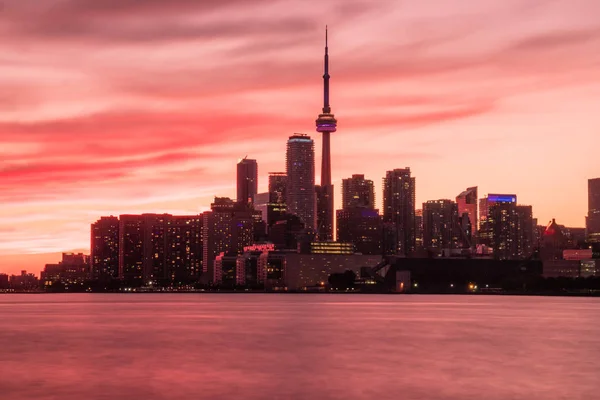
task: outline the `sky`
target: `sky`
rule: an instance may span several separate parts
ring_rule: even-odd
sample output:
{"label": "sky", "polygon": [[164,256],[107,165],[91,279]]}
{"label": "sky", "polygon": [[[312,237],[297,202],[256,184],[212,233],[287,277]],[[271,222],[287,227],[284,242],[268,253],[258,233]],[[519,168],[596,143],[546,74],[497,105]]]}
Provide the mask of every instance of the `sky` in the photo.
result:
{"label": "sky", "polygon": [[332,138],[332,174],[339,206],[341,179],[360,172],[376,183],[376,199],[381,205],[381,182],[386,170],[410,167],[416,179],[417,204],[434,199],[453,198],[468,186],[479,186],[479,193],[517,193],[519,203],[531,206],[541,225],[553,218],[568,226],[584,227],[587,208],[587,179],[600,176],[600,3],[596,0],[423,0],[419,1],[299,0],[2,0],[0,8],[0,272],[13,273],[25,269],[38,273],[45,263],[56,262],[62,251],[89,251],[90,225],[101,216],[146,212],[192,214],[207,210],[214,196],[235,196],[235,164],[242,157],[258,159],[260,191],[267,191],[267,172],[284,171],[286,139],[295,132],[309,133],[316,141],[317,171],[320,165],[320,138],[313,123],[321,110],[324,27],[329,24],[331,103],[339,128]]}

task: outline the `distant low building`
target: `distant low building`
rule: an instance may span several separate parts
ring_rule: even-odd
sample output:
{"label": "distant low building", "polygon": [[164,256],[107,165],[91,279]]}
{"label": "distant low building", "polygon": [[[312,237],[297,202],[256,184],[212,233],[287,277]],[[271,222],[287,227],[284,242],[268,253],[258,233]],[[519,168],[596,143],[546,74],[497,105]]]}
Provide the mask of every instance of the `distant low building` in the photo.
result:
{"label": "distant low building", "polygon": [[9,285],[10,289],[17,291],[34,291],[39,289],[39,279],[32,273],[27,273],[27,271],[23,270],[20,275],[11,275],[9,279]]}
{"label": "distant low building", "polygon": [[361,268],[367,266],[371,267],[376,265],[381,260],[381,256],[373,255],[343,254],[285,254],[286,266],[285,276],[286,284],[289,290],[305,290],[312,287],[326,284],[330,275],[334,273],[341,273],[349,269],[359,275]]}
{"label": "distant low building", "polygon": [[577,260],[545,260],[543,263],[543,276],[546,278],[555,278],[559,277],[576,278],[580,277],[581,266],[581,262]]}
{"label": "distant low building", "polygon": [[44,269],[41,273],[41,280],[43,287],[47,289],[59,284],[68,290],[69,286],[82,286],[92,278],[90,263],[90,256],[79,253],[63,253],[61,262],[54,264],[46,264]]}
{"label": "distant low building", "polygon": [[0,290],[4,290],[9,288],[9,276],[6,274],[0,274]]}

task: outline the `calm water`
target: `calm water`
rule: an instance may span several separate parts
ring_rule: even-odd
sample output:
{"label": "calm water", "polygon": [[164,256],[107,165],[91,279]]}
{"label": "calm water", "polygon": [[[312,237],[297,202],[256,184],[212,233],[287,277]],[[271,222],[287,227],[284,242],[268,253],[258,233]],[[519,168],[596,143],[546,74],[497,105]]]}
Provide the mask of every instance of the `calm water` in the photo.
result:
{"label": "calm water", "polygon": [[600,399],[600,299],[573,298],[339,295],[291,295],[100,294],[72,295],[0,295],[0,400],[36,399],[85,400],[105,399],[467,399]]}

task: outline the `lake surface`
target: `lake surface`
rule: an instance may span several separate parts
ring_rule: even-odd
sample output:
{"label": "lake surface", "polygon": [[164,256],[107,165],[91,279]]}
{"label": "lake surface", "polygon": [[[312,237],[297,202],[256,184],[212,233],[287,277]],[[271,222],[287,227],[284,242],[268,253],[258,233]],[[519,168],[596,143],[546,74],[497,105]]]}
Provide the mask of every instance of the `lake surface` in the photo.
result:
{"label": "lake surface", "polygon": [[600,399],[600,299],[570,298],[467,296],[268,294],[58,294],[54,295],[0,295],[0,400],[42,399],[79,400],[112,399],[436,399],[544,399]]}

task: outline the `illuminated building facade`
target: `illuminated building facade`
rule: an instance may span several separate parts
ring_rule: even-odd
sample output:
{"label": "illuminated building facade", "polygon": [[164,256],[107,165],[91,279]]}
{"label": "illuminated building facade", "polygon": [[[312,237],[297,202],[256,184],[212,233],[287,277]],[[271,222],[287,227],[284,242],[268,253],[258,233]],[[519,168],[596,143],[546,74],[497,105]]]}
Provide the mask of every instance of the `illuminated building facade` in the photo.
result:
{"label": "illuminated building facade", "polygon": [[518,216],[517,240],[518,246],[518,258],[524,259],[529,257],[533,254],[535,247],[535,230],[533,216],[532,206],[526,205],[517,205],[516,209]]}
{"label": "illuminated building facade", "polygon": [[383,234],[381,217],[377,209],[350,206],[336,212],[337,222],[337,239],[339,242],[352,243],[354,247],[354,252],[369,255],[382,254],[382,238]]}
{"label": "illuminated building facade", "polygon": [[457,249],[459,244],[460,232],[458,210],[458,204],[450,200],[442,199],[444,200],[433,200],[423,203],[423,247],[428,250]]}
{"label": "illuminated building facade", "polygon": [[109,216],[111,217],[103,217],[91,225],[91,267],[93,278],[102,281],[118,279],[119,275],[119,221],[118,217]]}
{"label": "illuminated building facade", "polygon": [[254,203],[254,198],[258,191],[258,169],[256,160],[244,158],[237,165],[237,201],[243,203]]}
{"label": "illuminated building facade", "polygon": [[422,209],[419,209],[415,210],[415,230],[416,248],[417,250],[421,250],[425,247],[423,247],[424,236],[423,238],[424,233],[423,228],[423,211]]}
{"label": "illuminated building facade", "polygon": [[345,209],[353,207],[359,207],[371,209],[375,209],[375,194],[373,181],[365,179],[364,175],[354,174],[351,178],[343,179],[342,184],[342,208]]}
{"label": "illuminated building facade", "polygon": [[390,224],[394,227],[395,253],[406,255],[416,250],[416,242],[415,209],[416,184],[415,178],[411,176],[410,168],[396,169],[387,172],[383,182],[383,219],[384,223]]}
{"label": "illuminated building facade", "polygon": [[271,196],[270,202],[275,203],[285,203],[287,194],[287,184],[288,178],[286,173],[282,172],[270,172],[268,180],[268,189]]}
{"label": "illuminated building facade", "polygon": [[296,134],[290,136],[287,143],[286,162],[287,179],[286,196],[287,208],[289,213],[296,215],[301,219],[307,229],[315,229],[316,219],[315,209],[316,205],[315,178],[314,142],[308,135],[302,134]]}
{"label": "illuminated building facade", "polygon": [[148,278],[147,274],[144,270],[144,219],[139,215],[121,215],[119,218],[119,277],[125,286],[140,287],[144,285],[144,278]]}
{"label": "illuminated building facade", "polygon": [[354,246],[352,243],[334,242],[314,242],[310,244],[310,254],[345,254],[347,255],[354,254]]}
{"label": "illuminated building facade", "polygon": [[72,289],[76,287],[81,287],[92,278],[90,267],[90,256],[79,253],[63,253],[61,261],[57,264],[46,264],[44,269],[41,273],[41,282],[44,287],[49,288],[53,286],[60,285],[66,290]]}
{"label": "illuminated building facade", "polygon": [[203,268],[202,260],[203,254],[203,219],[202,215],[191,215],[189,216],[173,216],[167,220],[166,239],[166,250],[165,254],[166,260],[167,284],[177,286],[188,285],[197,282],[202,274]]}
{"label": "illuminated building facade", "polygon": [[135,287],[148,286],[179,286],[193,283],[197,281],[202,270],[203,220],[201,215],[179,216],[173,216],[169,214],[143,214],[141,215],[121,215],[119,219],[119,277],[123,282],[125,286]]}
{"label": "illuminated building facade", "polygon": [[221,253],[237,255],[243,252],[244,246],[248,246],[254,242],[254,236],[257,219],[260,219],[260,214],[246,204],[242,203],[237,203],[228,198],[217,198],[211,205],[211,211],[204,213],[203,228],[203,273],[209,283],[214,280],[215,275],[214,266],[215,258]]}
{"label": "illuminated building facade", "polygon": [[521,259],[529,257],[533,252],[535,234],[531,206],[517,206],[517,196],[513,194],[490,194],[485,198],[480,199],[480,214],[479,241],[493,249],[494,258],[502,260],[507,259]]}

